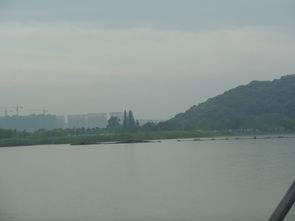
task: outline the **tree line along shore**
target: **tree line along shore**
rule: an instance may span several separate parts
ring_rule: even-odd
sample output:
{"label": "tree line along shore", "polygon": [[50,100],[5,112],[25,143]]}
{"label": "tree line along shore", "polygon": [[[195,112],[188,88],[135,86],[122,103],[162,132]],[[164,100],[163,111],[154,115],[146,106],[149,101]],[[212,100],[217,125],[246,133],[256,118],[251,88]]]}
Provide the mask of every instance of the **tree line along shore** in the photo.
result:
{"label": "tree line along shore", "polygon": [[[222,139],[226,140],[233,139],[243,139],[244,136],[249,136],[255,139],[257,135],[270,134],[262,131],[200,131],[188,130],[156,131],[149,131],[109,132],[105,130],[99,129],[86,130],[82,128],[78,129],[66,129],[44,130],[40,130],[32,132],[0,129],[0,147],[17,146],[42,145],[47,144],[72,144],[81,145],[105,143],[138,143],[166,139],[177,139],[192,138],[196,141]],[[295,133],[294,131],[281,131],[281,133],[275,133],[273,134]],[[266,136],[260,138],[270,138],[272,137]],[[279,138],[284,138],[284,136],[276,136]],[[177,141],[183,141],[182,139]],[[208,139],[201,139],[206,138]]]}
{"label": "tree line along shore", "polygon": [[40,129],[35,131],[0,129],[0,146],[16,146],[46,144],[91,144],[103,142],[132,142],[150,140],[169,139],[209,137],[228,136],[240,136],[249,135],[254,136],[264,134],[286,134],[295,132],[295,74],[291,75],[287,75],[271,81],[253,81],[246,85],[242,85],[229,90],[198,105],[195,105],[185,111],[166,121],[155,123],[150,122],[142,125],[136,120],[131,110],[127,111],[125,109],[122,123],[118,117],[111,117],[108,121],[107,128],[101,128],[51,129],[53,130]]}

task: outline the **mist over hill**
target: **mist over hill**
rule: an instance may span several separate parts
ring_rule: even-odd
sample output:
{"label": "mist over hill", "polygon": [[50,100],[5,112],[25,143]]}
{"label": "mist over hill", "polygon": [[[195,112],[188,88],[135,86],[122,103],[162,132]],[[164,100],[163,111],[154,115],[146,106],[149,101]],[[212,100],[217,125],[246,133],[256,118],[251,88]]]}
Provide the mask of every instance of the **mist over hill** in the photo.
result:
{"label": "mist over hill", "polygon": [[163,127],[179,129],[203,129],[207,130],[234,129],[240,129],[244,130],[248,129],[271,130],[291,130],[295,129],[295,74],[293,75],[287,75],[272,81],[252,81],[251,83],[231,89],[222,94],[212,98],[210,98],[205,102],[198,105],[194,105],[183,113],[179,113],[173,118],[160,125]]}

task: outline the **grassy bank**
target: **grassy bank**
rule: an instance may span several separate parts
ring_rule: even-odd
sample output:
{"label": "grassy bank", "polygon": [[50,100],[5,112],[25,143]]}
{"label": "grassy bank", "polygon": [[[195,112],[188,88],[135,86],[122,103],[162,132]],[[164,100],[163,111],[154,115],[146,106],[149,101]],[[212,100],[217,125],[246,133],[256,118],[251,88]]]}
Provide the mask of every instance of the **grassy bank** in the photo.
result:
{"label": "grassy bank", "polygon": [[15,146],[41,145],[46,144],[74,144],[85,143],[108,142],[114,142],[132,140],[154,140],[169,139],[192,138],[210,137],[231,136],[238,136],[255,135],[259,134],[252,132],[240,132],[218,131],[162,131],[156,131],[154,132],[140,132],[118,133],[109,133],[93,135],[73,136],[30,136],[23,138],[19,137],[5,138],[0,138],[0,147]]}
{"label": "grassy bank", "polygon": [[104,134],[93,135],[75,136],[59,136],[37,137],[35,136],[22,138],[16,137],[8,138],[4,138],[0,139],[0,147],[11,146],[22,146],[31,145],[54,144],[67,144],[76,143],[107,142],[112,142],[128,140],[153,140],[168,139],[191,138],[205,137],[216,136],[225,136],[236,135],[236,133],[224,132],[211,132],[189,131],[159,131],[155,132],[139,132]]}

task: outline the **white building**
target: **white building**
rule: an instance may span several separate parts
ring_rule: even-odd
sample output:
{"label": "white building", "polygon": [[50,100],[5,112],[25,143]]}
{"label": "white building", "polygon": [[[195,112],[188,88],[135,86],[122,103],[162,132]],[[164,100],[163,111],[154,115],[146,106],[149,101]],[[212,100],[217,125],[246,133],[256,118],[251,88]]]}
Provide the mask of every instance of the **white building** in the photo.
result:
{"label": "white building", "polygon": [[107,113],[91,113],[87,115],[87,118],[88,128],[97,128],[95,127],[102,128],[106,128],[107,126]]}
{"label": "white building", "polygon": [[68,115],[68,128],[97,128],[95,127],[102,128],[106,128],[107,124],[107,113],[88,113],[90,114],[72,115]]}
{"label": "white building", "polygon": [[87,128],[88,124],[87,115],[83,114],[85,115],[68,115],[68,128]]}
{"label": "white building", "polygon": [[62,128],[62,129],[66,128],[66,125],[65,116],[56,116],[56,128]]}

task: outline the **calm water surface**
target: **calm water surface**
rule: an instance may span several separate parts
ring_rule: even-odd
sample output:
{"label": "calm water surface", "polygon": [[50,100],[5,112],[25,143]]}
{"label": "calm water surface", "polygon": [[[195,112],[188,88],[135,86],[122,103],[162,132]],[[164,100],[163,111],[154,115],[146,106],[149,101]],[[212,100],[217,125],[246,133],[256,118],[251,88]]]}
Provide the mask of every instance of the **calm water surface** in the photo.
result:
{"label": "calm water surface", "polygon": [[[267,220],[272,212],[295,178],[295,139],[272,139],[270,140],[230,140],[224,141],[178,142],[171,140],[158,143],[100,145],[90,146],[77,146],[61,145],[0,148],[0,221],[7,221],[159,221],[225,220]],[[295,220],[295,212],[293,208],[286,220]]]}

